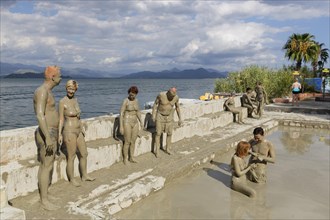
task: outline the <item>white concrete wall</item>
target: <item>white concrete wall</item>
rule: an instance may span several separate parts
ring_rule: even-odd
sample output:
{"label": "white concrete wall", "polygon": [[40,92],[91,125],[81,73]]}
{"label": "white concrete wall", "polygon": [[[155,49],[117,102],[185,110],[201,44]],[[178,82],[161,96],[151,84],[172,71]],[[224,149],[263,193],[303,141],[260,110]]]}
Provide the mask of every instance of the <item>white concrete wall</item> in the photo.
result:
{"label": "white concrete wall", "polygon": [[[24,195],[37,189],[37,175],[39,162],[37,160],[37,149],[34,139],[34,133],[36,126],[4,131],[0,132],[1,148],[1,184],[6,186],[9,199]],[[86,130],[86,135],[85,139],[88,147],[88,172],[90,172],[110,166],[115,163],[121,161],[122,143],[113,139],[113,135],[115,120],[118,115],[102,116],[83,120]],[[232,112],[223,112],[223,106],[224,100],[217,100],[192,104],[185,104],[181,106],[182,117],[184,121],[184,125],[180,127],[176,127],[173,133],[172,140],[174,142],[197,135],[201,136],[209,133],[212,129],[225,126],[233,122]],[[151,152],[152,144],[152,133],[145,131],[143,136],[137,139],[135,155],[137,156],[146,153]],[[66,162],[64,158],[55,161],[52,182],[56,182],[61,179],[67,179],[65,172]],[[143,122],[147,114],[152,110],[144,110],[142,113]],[[236,97],[237,106],[240,105],[239,97]],[[247,117],[247,112],[243,110],[243,117]],[[76,166],[75,175],[78,175],[78,166]],[[176,122],[178,117],[175,117]],[[75,163],[78,163],[77,158]]]}
{"label": "white concrete wall", "polygon": [[[30,158],[37,155],[37,149],[34,137],[34,133],[38,126],[32,126],[30,127],[0,131],[0,164],[4,164],[14,160],[22,160]],[[85,140],[88,141],[106,138],[113,137],[114,122],[118,114],[110,116],[103,116],[82,120],[86,130],[86,135]],[[184,120],[196,118],[208,114],[213,114],[223,110],[224,99],[218,100],[197,103],[189,104],[185,104],[180,107],[183,121]],[[142,110],[142,120],[144,121],[146,114],[151,112],[151,110]],[[236,106],[240,106],[240,97],[235,97]],[[175,120],[178,121],[177,116],[175,113]]]}

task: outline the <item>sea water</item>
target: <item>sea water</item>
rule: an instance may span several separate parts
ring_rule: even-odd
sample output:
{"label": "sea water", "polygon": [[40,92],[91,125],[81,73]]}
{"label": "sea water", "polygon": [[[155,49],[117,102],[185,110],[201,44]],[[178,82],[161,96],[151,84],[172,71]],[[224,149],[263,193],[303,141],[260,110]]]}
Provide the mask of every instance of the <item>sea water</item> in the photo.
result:
{"label": "sea water", "polygon": [[[134,85],[138,87],[139,92],[137,97],[139,101],[140,108],[143,109],[146,102],[154,101],[159,92],[168,90],[171,87],[177,87],[178,94],[180,98],[197,99],[206,92],[213,92],[215,79],[77,79],[79,86],[76,96],[78,100],[82,113],[81,118],[84,119],[109,114],[118,114],[123,100],[127,97],[127,91],[130,86]],[[33,95],[35,90],[43,83],[43,79],[0,79],[0,130],[4,130],[38,125],[34,112],[33,105]],[[53,93],[55,97],[57,105],[60,99],[66,95],[66,91],[65,86],[67,79],[62,79],[62,83],[53,89]]]}

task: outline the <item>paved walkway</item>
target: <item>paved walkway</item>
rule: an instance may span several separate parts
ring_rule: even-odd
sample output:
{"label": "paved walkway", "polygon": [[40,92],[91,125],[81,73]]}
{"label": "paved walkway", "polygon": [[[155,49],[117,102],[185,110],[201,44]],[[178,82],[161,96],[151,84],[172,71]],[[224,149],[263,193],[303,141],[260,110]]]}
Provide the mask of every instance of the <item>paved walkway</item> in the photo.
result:
{"label": "paved walkway", "polygon": [[293,106],[292,103],[272,103],[266,106],[265,105],[265,110],[271,111],[284,112],[296,112],[300,113],[317,114],[325,114],[330,115],[330,102],[326,101],[317,101],[316,98],[307,98],[307,99],[300,101],[299,100],[298,106]]}

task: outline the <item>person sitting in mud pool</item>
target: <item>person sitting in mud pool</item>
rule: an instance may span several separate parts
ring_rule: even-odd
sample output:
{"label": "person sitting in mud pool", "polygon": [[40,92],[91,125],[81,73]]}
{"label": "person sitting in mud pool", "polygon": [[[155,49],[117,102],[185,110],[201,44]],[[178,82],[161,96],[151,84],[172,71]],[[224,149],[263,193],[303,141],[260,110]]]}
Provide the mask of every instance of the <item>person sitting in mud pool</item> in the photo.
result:
{"label": "person sitting in mud pool", "polygon": [[237,145],[235,154],[232,156],[231,163],[232,172],[231,187],[234,190],[242,193],[250,197],[255,197],[256,193],[254,189],[253,189],[247,185],[247,179],[246,175],[251,169],[256,167],[256,164],[251,164],[247,165],[244,159],[249,155],[249,150],[251,146],[248,142],[244,141],[240,141]]}
{"label": "person sitting in mud pool", "polygon": [[[232,92],[229,98],[225,101],[224,106],[225,111],[229,111],[233,113],[234,118],[234,122],[237,122],[239,124],[244,124],[244,122],[242,120],[242,114],[240,110],[241,109],[236,108],[235,105],[235,99],[234,101],[235,94],[236,93]],[[238,119],[236,119],[236,115],[238,115]]]}
{"label": "person sitting in mud pool", "polygon": [[246,107],[248,110],[248,117],[253,118],[252,114],[255,109],[256,111],[256,107],[253,104],[252,99],[251,101],[252,93],[252,89],[248,87],[246,90],[246,93],[243,94],[241,98],[241,101],[242,107]]}
{"label": "person sitting in mud pool", "polygon": [[248,179],[254,182],[259,183],[266,183],[267,178],[266,173],[267,163],[275,163],[275,151],[274,147],[272,143],[264,139],[264,131],[262,127],[258,127],[253,130],[254,139],[250,140],[251,148],[252,152],[250,152],[252,156],[250,157],[249,164],[256,164],[256,166],[250,169],[250,170],[247,175]]}
{"label": "person sitting in mud pool", "polygon": [[181,114],[179,104],[179,99],[176,88],[172,87],[167,91],[161,92],[157,97],[154,103],[152,113],[152,118],[156,125],[156,132],[154,152],[155,156],[158,157],[158,150],[160,147],[160,137],[163,132],[167,133],[166,144],[166,148],[165,152],[170,155],[172,154],[171,149],[171,140],[173,128],[174,116],[174,105],[178,116],[179,121],[178,124],[180,126],[182,125]]}

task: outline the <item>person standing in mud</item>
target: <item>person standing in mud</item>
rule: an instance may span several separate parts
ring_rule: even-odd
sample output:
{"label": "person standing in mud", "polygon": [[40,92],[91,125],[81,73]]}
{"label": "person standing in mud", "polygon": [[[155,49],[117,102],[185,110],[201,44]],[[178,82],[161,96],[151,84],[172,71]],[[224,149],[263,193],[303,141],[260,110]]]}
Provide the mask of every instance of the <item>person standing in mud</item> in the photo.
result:
{"label": "person standing in mud", "polygon": [[180,127],[182,125],[181,114],[179,104],[179,99],[176,88],[172,86],[168,91],[160,93],[157,97],[154,103],[152,113],[152,118],[156,125],[156,132],[154,152],[155,156],[158,157],[158,150],[160,147],[160,137],[163,132],[167,133],[166,144],[166,148],[165,152],[170,155],[172,154],[171,149],[171,141],[173,128],[174,116],[174,105],[178,116],[179,121],[178,123]]}
{"label": "person standing in mud", "polygon": [[79,153],[79,166],[81,174],[81,179],[84,181],[92,181],[96,179],[91,177],[87,173],[87,154],[88,156],[87,147],[84,139],[85,135],[85,130],[80,120],[80,115],[81,113],[77,99],[74,96],[78,88],[78,83],[74,80],[67,80],[66,87],[67,95],[59,101],[59,136],[58,141],[61,146],[64,141],[66,147],[67,155],[67,165],[66,170],[68,179],[73,186],[79,187],[81,184],[74,179],[74,161],[78,147]]}
{"label": "person standing in mud", "polygon": [[265,139],[264,136],[264,131],[262,127],[256,127],[253,132],[254,138],[249,142],[251,145],[252,152],[250,152],[251,154],[250,161],[249,159],[249,164],[255,164],[256,166],[250,169],[249,173],[248,174],[248,179],[254,182],[261,183],[266,183],[267,177],[266,173],[267,163],[275,163],[275,150],[273,144]]}
{"label": "person standing in mud", "polygon": [[[225,111],[229,111],[232,112],[236,122],[239,124],[244,124],[243,120],[242,119],[242,114],[240,110],[241,109],[236,108],[235,105],[235,99],[234,101],[235,94],[236,93],[232,92],[230,97],[225,101],[224,106]],[[236,115],[238,115],[238,119],[236,119]]]}
{"label": "person standing in mud", "polygon": [[33,101],[34,105],[34,110],[38,123],[38,127],[35,133],[35,138],[38,149],[38,154],[40,163],[38,173],[38,186],[40,195],[41,205],[44,209],[49,210],[55,210],[60,208],[60,207],[50,202],[48,196],[48,189],[51,183],[52,172],[55,158],[55,154],[57,153],[58,147],[57,143],[59,119],[55,99],[51,90],[61,82],[61,74],[59,66],[49,66],[45,68],[44,77],[45,79],[43,84],[35,90],[34,95]]}
{"label": "person standing in mud", "polygon": [[268,99],[267,94],[261,82],[257,82],[256,85],[255,89],[256,95],[256,101],[258,102],[257,111],[257,115],[260,117],[258,118],[262,117],[264,109],[265,102],[267,105],[268,103]]}
{"label": "person standing in mud", "polygon": [[246,90],[246,93],[243,94],[241,98],[241,101],[242,107],[246,107],[248,110],[248,117],[253,118],[252,114],[253,112],[256,108],[253,104],[251,100],[252,93],[252,89],[248,87]]}
{"label": "person standing in mud", "polygon": [[248,186],[247,183],[247,179],[246,175],[251,169],[256,167],[256,164],[251,164],[247,165],[244,159],[248,156],[250,147],[251,147],[249,143],[245,141],[240,141],[237,145],[235,154],[232,156],[231,163],[232,171],[231,188],[236,191],[240,192],[252,198],[256,196],[256,194],[255,190]]}
{"label": "person standing in mud", "polygon": [[142,130],[142,123],[138,100],[137,101],[136,97],[138,93],[138,88],[135,86],[133,86],[128,89],[128,97],[124,99],[121,107],[120,114],[120,135],[124,135],[123,156],[123,161],[125,165],[128,160],[133,163],[138,163],[134,158],[135,147],[135,143],[140,129]]}

